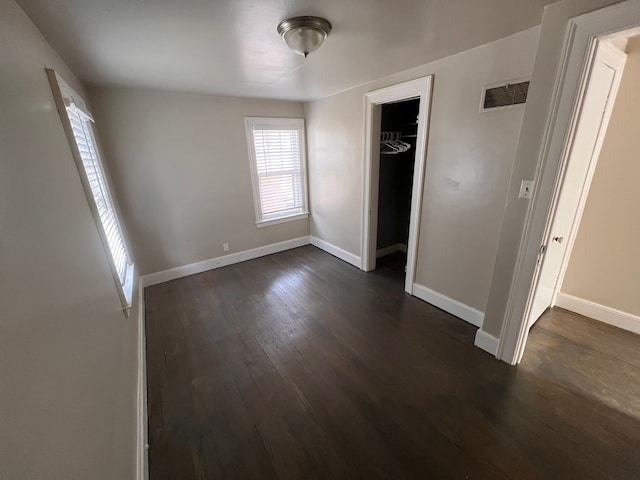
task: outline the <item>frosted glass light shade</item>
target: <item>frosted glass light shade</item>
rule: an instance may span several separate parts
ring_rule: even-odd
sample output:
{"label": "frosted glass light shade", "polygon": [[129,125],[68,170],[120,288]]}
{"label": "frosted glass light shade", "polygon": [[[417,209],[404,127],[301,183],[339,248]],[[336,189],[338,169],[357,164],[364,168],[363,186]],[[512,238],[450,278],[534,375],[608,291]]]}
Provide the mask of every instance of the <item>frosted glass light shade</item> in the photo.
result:
{"label": "frosted glass light shade", "polygon": [[305,16],[288,19],[280,23],[277,28],[278,32],[286,43],[294,52],[304,56],[305,58],[320,47],[331,30],[331,25],[327,20],[317,17]]}

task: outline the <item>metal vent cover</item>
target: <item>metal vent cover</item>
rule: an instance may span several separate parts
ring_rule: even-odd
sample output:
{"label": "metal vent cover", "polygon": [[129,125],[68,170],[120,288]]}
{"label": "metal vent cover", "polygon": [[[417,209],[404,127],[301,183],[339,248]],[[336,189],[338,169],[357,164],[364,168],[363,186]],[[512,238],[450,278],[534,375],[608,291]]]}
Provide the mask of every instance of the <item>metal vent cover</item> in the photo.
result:
{"label": "metal vent cover", "polygon": [[484,87],[481,106],[481,111],[486,111],[499,108],[508,108],[526,104],[530,81],[525,81],[501,83],[501,84]]}

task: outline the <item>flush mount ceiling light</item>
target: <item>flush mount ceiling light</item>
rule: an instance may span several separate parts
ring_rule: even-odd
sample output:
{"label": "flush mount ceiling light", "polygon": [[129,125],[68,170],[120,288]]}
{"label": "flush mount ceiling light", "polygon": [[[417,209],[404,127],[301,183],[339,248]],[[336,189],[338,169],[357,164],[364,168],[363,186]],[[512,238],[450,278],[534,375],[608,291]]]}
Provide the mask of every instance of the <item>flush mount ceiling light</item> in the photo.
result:
{"label": "flush mount ceiling light", "polygon": [[285,42],[294,52],[304,56],[305,58],[320,47],[332,28],[331,24],[326,20],[322,18],[311,16],[301,16],[288,19],[283,21],[278,25],[277,30]]}

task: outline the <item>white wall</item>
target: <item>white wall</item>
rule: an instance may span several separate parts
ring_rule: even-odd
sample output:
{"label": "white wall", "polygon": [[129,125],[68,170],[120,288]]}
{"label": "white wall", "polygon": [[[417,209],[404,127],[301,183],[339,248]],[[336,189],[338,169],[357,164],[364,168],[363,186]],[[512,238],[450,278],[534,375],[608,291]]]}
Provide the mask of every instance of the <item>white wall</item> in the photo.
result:
{"label": "white wall", "polygon": [[498,243],[502,213],[524,108],[479,113],[482,85],[526,77],[531,74],[540,29],[536,27],[489,44],[366,84],[318,101],[305,104],[305,115],[307,120],[311,203],[312,213],[311,234],[359,256],[361,239],[364,144],[364,95],[368,91],[430,74],[435,74],[418,253],[416,282],[444,295],[481,311],[485,310]]}
{"label": "white wall", "polygon": [[77,91],[84,92],[82,86],[15,3],[10,0],[0,0],[0,196],[0,303],[2,310],[0,321],[0,478],[7,479],[126,479],[135,477],[135,406],[137,325],[135,318],[125,319],[115,287],[52,96],[44,66],[55,68]]}
{"label": "white wall", "polygon": [[637,88],[640,83],[640,38],[636,38],[627,45],[628,58],[601,151],[561,291],[572,296],[640,317],[640,216],[637,211],[640,204],[640,190],[637,185],[640,174],[640,137],[638,130],[640,115],[640,96]]}
{"label": "white wall", "polygon": [[130,227],[129,234],[142,274],[148,274],[224,255],[222,244],[229,243],[231,253],[309,235],[309,221],[303,220],[260,228],[256,228],[249,161],[244,122],[244,116],[303,117],[302,103],[273,100],[266,100],[132,89],[95,88],[90,90],[90,98],[124,219]]}

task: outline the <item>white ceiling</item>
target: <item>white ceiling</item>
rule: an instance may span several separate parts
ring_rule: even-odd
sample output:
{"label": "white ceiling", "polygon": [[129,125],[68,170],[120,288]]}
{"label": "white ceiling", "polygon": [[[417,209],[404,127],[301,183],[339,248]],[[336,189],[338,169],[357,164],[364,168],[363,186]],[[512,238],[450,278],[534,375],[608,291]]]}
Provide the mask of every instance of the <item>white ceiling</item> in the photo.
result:
{"label": "white ceiling", "polygon": [[[317,99],[370,80],[394,73],[480,45],[539,24],[544,5],[554,0],[98,0],[17,0],[17,2],[83,82],[89,85],[127,86],[214,94],[302,100]],[[322,47],[306,60],[290,51],[276,33],[276,26],[282,19],[299,15],[317,15],[328,19],[333,25],[333,30]]]}

